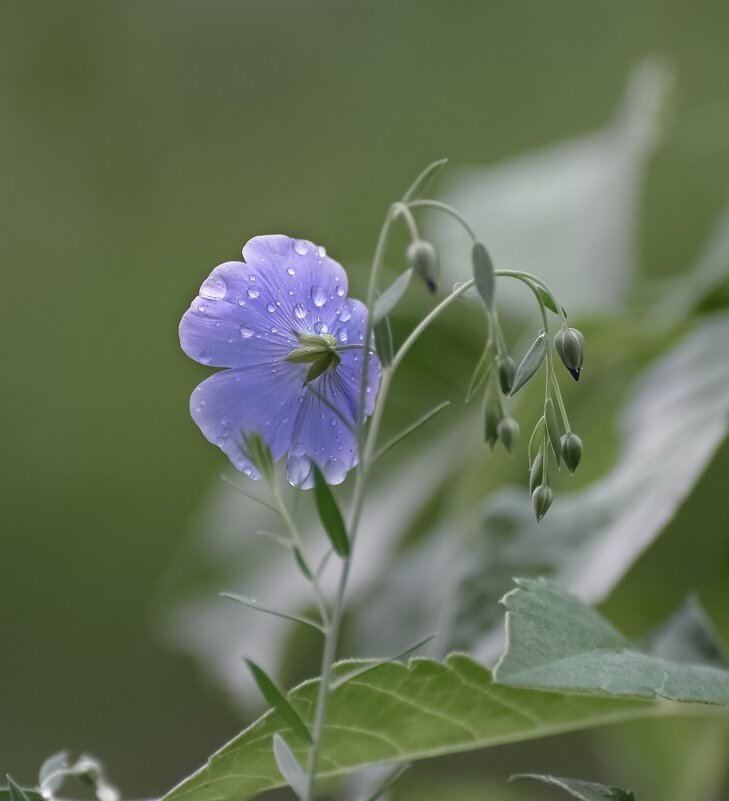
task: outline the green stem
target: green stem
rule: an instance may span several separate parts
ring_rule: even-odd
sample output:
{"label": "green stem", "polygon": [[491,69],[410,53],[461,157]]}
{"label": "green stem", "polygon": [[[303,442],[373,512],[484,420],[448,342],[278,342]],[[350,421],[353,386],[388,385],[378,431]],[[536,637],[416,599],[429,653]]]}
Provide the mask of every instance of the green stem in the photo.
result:
{"label": "green stem", "polygon": [[567,321],[564,311],[551,290],[546,283],[533,274],[521,271],[509,270],[495,270],[495,276],[510,277],[525,283],[532,291],[539,302],[542,302],[537,289],[540,288],[550,297],[554,304],[564,325]]}
{"label": "green stem", "polygon": [[427,199],[411,200],[407,205],[411,208],[429,208],[441,211],[449,215],[458,221],[467,232],[473,242],[479,241],[474,230],[461,214],[456,210],[443,202]]}

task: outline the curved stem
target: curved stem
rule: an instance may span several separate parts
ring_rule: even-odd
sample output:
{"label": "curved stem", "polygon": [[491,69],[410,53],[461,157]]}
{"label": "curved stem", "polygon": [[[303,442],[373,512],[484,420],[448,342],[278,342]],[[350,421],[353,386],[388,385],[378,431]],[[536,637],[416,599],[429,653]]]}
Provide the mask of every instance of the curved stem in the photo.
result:
{"label": "curved stem", "polygon": [[408,206],[402,202],[394,204],[394,213],[403,217],[408,227],[412,240],[419,240],[420,237],[416,222],[413,215]]}
{"label": "curved stem", "polygon": [[511,270],[495,270],[495,276],[509,277],[520,281],[526,284],[531,289],[538,301],[542,301],[536,288],[539,288],[547,294],[555,305],[558,314],[565,325],[567,321],[564,311],[551,290],[546,283],[533,274],[521,271]]}
{"label": "curved stem", "polygon": [[459,222],[467,232],[473,242],[479,241],[474,230],[461,214],[450,206],[442,202],[428,199],[411,200],[407,205],[411,208],[419,207],[424,208],[429,208],[441,211],[448,214]]}

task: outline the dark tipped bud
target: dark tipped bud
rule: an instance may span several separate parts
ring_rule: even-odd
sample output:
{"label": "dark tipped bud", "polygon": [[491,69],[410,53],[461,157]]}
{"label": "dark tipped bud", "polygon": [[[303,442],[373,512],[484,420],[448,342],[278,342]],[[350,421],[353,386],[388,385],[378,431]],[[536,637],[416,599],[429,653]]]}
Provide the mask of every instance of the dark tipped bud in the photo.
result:
{"label": "dark tipped bud", "polygon": [[561,450],[563,459],[570,472],[574,473],[578,466],[582,455],[582,440],[575,434],[570,432],[562,436],[561,441]]}
{"label": "dark tipped bud", "polygon": [[564,327],[554,336],[554,346],[562,362],[575,380],[579,380],[581,370],[583,363],[584,339],[583,335],[577,329]]}
{"label": "dark tipped bud", "polygon": [[534,491],[532,495],[532,504],[535,515],[538,522],[545,516],[551,505],[554,497],[554,494],[550,487],[544,484],[540,484]]}
{"label": "dark tipped bud", "polygon": [[516,365],[514,360],[509,356],[499,357],[499,379],[502,392],[505,396],[509,396],[513,387],[516,370]]}
{"label": "dark tipped bud", "polygon": [[406,259],[408,266],[412,268],[425,282],[431,293],[435,293],[437,289],[440,273],[440,268],[438,255],[436,250],[430,242],[423,240],[415,240],[408,247],[406,251]]}
{"label": "dark tipped bud", "polygon": [[517,421],[510,417],[505,417],[497,424],[497,434],[500,441],[501,441],[508,453],[512,454],[519,437],[520,429]]}

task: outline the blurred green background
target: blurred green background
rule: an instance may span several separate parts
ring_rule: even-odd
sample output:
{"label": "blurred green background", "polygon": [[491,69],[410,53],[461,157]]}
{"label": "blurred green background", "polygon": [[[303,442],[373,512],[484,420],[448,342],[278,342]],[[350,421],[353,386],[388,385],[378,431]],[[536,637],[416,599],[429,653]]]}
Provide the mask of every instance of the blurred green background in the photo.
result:
{"label": "blurred green background", "polygon": [[[241,726],[238,717],[188,660],[164,648],[151,625],[159,582],[223,457],[205,442],[188,417],[188,394],[204,372],[181,354],[176,325],[203,278],[216,263],[235,258],[247,237],[279,231],[320,241],[344,264],[366,264],[387,205],[428,161],[447,155],[453,164],[487,164],[603,125],[619,102],[630,68],[651,52],[665,54],[677,70],[672,129],[650,166],[639,231],[640,267],[650,277],[682,272],[690,264],[727,198],[729,183],[729,4],[721,1],[647,2],[368,0],[137,1],[3,0],[0,9],[1,264],[4,299],[0,316],[4,389],[0,396],[1,592],[0,771],[30,783],[42,758],[63,747],[97,753],[128,796],[161,794]],[[634,634],[680,599],[682,589],[659,580],[689,553],[694,584],[706,577],[719,595],[729,572],[726,542],[696,549],[703,519],[717,521],[729,456],[724,449],[704,503],[695,503],[651,555],[651,565],[635,570],[649,600],[637,611],[629,588],[610,602],[614,619]],[[350,280],[361,291],[364,274],[355,270]]]}

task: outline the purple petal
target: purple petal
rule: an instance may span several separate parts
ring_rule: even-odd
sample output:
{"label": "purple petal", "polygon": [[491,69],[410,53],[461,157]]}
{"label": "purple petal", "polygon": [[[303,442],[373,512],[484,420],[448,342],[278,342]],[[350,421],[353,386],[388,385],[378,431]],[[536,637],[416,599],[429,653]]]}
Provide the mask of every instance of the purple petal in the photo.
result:
{"label": "purple petal", "polygon": [[274,366],[270,364],[221,371],[209,377],[193,391],[190,401],[191,415],[206,438],[224,451],[237,469],[255,478],[260,478],[257,469],[241,454],[242,433],[260,433],[271,450],[274,460],[278,459],[288,450],[299,406],[298,399],[301,393],[305,371],[302,366],[284,363]]}
{"label": "purple petal", "polygon": [[339,264],[326,256],[323,250],[312,243],[279,235],[252,238],[243,249],[246,262],[227,262],[216,267],[202,285],[199,293],[182,319],[180,326],[180,342],[185,353],[201,363],[217,367],[246,367],[269,362],[290,352],[298,343],[296,333],[329,333],[344,305],[347,289],[347,276]]}

